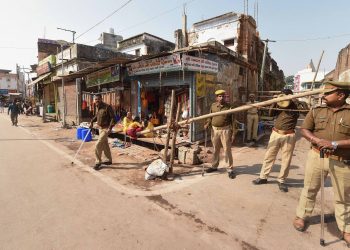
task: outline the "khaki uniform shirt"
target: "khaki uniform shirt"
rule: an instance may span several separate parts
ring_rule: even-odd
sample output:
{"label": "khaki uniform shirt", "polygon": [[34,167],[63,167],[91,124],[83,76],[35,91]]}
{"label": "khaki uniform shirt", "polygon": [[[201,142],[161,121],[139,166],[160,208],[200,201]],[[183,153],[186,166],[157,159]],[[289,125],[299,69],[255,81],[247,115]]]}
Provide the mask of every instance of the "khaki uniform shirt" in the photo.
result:
{"label": "khaki uniform shirt", "polygon": [[[207,120],[207,124],[216,127],[222,127],[229,126],[233,127],[234,121],[234,115],[232,114],[229,114],[225,115],[220,115],[212,117]],[[230,104],[226,103],[225,103],[222,105],[220,105],[220,104],[216,102],[211,105],[210,113],[214,113],[217,112],[231,109],[232,107]]]}
{"label": "khaki uniform shirt", "polygon": [[92,119],[92,123],[93,122],[97,121],[97,124],[102,128],[112,128],[115,124],[115,117],[114,112],[111,106],[105,103],[101,103],[99,108],[96,107],[96,112],[94,118]]}
{"label": "khaki uniform shirt", "polygon": [[[256,107],[254,107],[252,108],[248,110],[247,109],[247,114],[258,114],[258,108]],[[245,104],[247,105],[251,105],[256,103],[256,101],[253,102],[253,103],[250,101]]]}
{"label": "khaki uniform shirt", "polygon": [[[346,140],[350,139],[350,104],[344,104],[341,108],[334,112],[333,112],[331,108],[324,106],[317,107],[313,109],[307,114],[303,123],[301,127],[305,129],[310,130],[316,137],[327,140],[331,141]],[[342,148],[337,148],[333,154],[334,155],[343,157],[350,160],[350,149]]]}
{"label": "khaki uniform shirt", "polygon": [[[285,131],[290,130],[294,130],[296,126],[299,115],[300,115],[298,111],[288,111],[288,109],[292,109],[294,110],[298,109],[298,106],[292,100],[290,104],[285,111],[283,110],[270,110],[270,116],[277,116],[275,122],[275,128],[279,130],[283,130]],[[274,106],[270,108],[278,107],[277,108],[279,107],[274,105]]]}

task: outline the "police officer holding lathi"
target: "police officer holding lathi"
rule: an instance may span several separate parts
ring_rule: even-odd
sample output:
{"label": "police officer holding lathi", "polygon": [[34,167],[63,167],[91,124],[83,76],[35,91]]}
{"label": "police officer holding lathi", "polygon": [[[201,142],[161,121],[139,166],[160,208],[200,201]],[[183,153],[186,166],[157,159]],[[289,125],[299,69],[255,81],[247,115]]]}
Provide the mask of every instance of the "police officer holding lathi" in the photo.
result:
{"label": "police officer holding lathi", "polygon": [[[330,173],[334,195],[335,216],[338,227],[342,233],[345,241],[350,247],[350,105],[345,102],[348,97],[350,92],[350,82],[325,82],[325,89],[330,89],[321,97],[325,104],[312,109],[307,115],[301,128],[301,132],[304,137],[311,142],[311,148],[308,154],[307,160],[305,168],[304,187],[301,193],[299,203],[296,212],[296,217],[292,225],[299,231],[304,231],[307,218],[312,214],[315,204],[316,197],[321,185],[321,166],[323,166],[326,177]],[[325,152],[325,158],[320,159],[320,149]],[[323,164],[320,163],[323,159]]]}
{"label": "police officer holding lathi", "polygon": [[[232,141],[234,140],[235,120],[233,114],[227,114],[225,115],[220,115],[209,118],[204,126],[205,130],[206,129],[211,126],[211,138],[214,151],[212,166],[205,171],[208,173],[213,172],[217,170],[219,164],[220,150],[222,146],[223,148],[225,157],[224,160],[225,166],[227,169],[229,178],[233,179],[237,176],[233,168],[233,161],[231,147]],[[225,98],[226,90],[217,90],[215,93],[216,97],[216,101],[212,104],[210,109],[210,113],[214,113],[217,112],[231,109],[232,107],[229,103],[225,102]]]}

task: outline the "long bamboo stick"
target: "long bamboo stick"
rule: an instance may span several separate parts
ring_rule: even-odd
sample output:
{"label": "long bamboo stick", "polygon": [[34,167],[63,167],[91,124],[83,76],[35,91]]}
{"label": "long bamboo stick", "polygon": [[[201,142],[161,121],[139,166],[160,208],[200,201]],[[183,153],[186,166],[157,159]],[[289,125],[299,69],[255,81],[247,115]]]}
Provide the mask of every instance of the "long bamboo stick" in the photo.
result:
{"label": "long bamboo stick", "polygon": [[[175,154],[175,146],[176,142],[177,130],[176,128],[173,128],[173,135],[171,143],[171,152],[170,159],[169,172],[172,173],[173,171],[173,166]],[[177,111],[175,121],[176,125],[179,121],[180,117],[180,111],[181,105],[182,104],[178,103]]]}
{"label": "long bamboo stick", "polygon": [[173,113],[175,102],[175,90],[172,90],[171,100],[171,104],[170,115],[168,118],[167,125],[165,125],[165,128],[167,128],[167,134],[165,146],[164,150],[163,161],[165,164],[167,161],[167,155],[169,143],[170,137],[171,127],[170,127],[173,120]]}
{"label": "long bamboo stick", "polygon": [[[332,89],[316,89],[318,90],[309,91],[297,94],[292,95],[288,95],[281,97],[274,98],[269,100],[252,104],[246,105],[231,109],[207,114],[189,119],[184,121],[179,122],[178,125],[182,125],[195,122],[201,120],[210,118],[215,116],[231,114],[244,111],[256,107],[260,107],[269,105],[282,101],[289,100],[302,97],[309,96],[332,91]],[[150,129],[145,130],[137,133],[139,135],[167,128],[168,125],[163,125],[154,128],[150,130]]]}

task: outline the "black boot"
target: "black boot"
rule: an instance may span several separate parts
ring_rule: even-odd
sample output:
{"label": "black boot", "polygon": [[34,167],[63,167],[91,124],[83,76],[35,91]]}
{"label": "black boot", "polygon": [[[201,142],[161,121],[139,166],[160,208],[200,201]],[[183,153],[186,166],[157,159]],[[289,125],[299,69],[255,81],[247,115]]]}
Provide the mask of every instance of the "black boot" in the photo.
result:
{"label": "black boot", "polygon": [[251,182],[255,185],[267,184],[267,179],[264,179],[258,178],[256,179]]}
{"label": "black boot", "polygon": [[278,184],[280,191],[284,192],[288,192],[288,186],[284,183],[278,183]]}

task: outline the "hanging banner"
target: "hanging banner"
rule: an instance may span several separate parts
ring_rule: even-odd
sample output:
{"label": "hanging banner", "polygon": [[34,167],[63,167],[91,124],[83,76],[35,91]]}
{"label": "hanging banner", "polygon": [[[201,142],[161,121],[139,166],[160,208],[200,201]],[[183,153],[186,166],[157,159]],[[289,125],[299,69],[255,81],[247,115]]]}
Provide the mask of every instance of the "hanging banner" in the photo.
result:
{"label": "hanging banner", "polygon": [[184,68],[185,69],[191,71],[196,71],[212,73],[218,73],[218,63],[213,61],[202,58],[190,56],[184,54],[182,57],[182,61]]}
{"label": "hanging banner", "polygon": [[114,65],[116,66],[109,67],[95,72],[87,75],[87,78],[86,85],[88,88],[91,87],[108,83],[118,81],[120,81],[120,66],[118,65]]}
{"label": "hanging banner", "polygon": [[130,76],[137,75],[151,74],[153,73],[166,72],[179,70],[182,68],[180,54],[175,53],[171,55],[152,59],[148,60],[141,61],[129,64],[128,67],[128,73]]}

